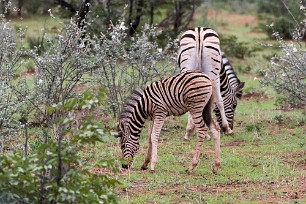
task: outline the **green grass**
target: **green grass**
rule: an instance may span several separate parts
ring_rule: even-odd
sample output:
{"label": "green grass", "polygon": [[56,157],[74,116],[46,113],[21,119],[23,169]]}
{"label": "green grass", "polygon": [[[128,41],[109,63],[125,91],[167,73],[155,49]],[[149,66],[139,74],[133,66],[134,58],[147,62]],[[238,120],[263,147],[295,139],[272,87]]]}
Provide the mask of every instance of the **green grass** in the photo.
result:
{"label": "green grass", "polygon": [[[213,141],[206,141],[203,147],[200,162],[191,175],[185,172],[191,162],[192,153],[198,138],[192,137],[190,141],[183,141],[187,119],[186,115],[179,117],[171,117],[167,119],[160,136],[158,152],[158,162],[155,173],[139,170],[146,154],[148,128],[142,130],[140,148],[130,172],[123,171],[115,176],[123,183],[116,188],[120,199],[119,203],[234,203],[306,203],[305,187],[306,175],[306,115],[305,110],[280,110],[275,104],[276,95],[271,88],[261,85],[259,70],[264,68],[266,61],[262,56],[271,54],[272,50],[263,50],[253,57],[249,57],[243,60],[231,59],[233,65],[241,81],[246,82],[244,90],[245,97],[239,101],[235,116],[234,130],[235,134],[231,136],[221,135],[221,168],[216,176],[211,171],[213,163]],[[249,42],[251,46],[267,40],[265,34],[251,32],[255,29],[253,25],[231,25],[227,23],[225,29],[220,31],[228,35],[234,34],[238,36],[240,41]],[[112,138],[110,143],[97,146],[96,148],[84,153],[84,157],[89,159],[90,164],[101,158],[116,158],[120,166],[121,151],[118,147],[118,142],[117,138]]]}
{"label": "green grass", "polygon": [[[155,173],[139,170],[145,155],[147,144],[146,139],[148,130],[144,129],[141,136],[141,147],[138,153],[131,171],[120,173],[117,177],[123,184],[116,189],[120,196],[120,203],[226,203],[261,203],[263,198],[275,202],[306,201],[305,193],[301,200],[285,198],[283,191],[293,195],[295,191],[299,191],[306,174],[306,169],[301,166],[306,161],[305,126],[300,124],[306,121],[305,114],[298,110],[286,112],[276,110],[272,100],[266,100],[259,102],[245,99],[240,101],[236,115],[235,128],[235,136],[229,136],[221,135],[222,167],[216,176],[210,171],[213,163],[212,141],[205,142],[200,162],[192,174],[186,174],[186,170],[191,161],[191,154],[196,142],[196,136],[189,141],[183,141],[184,130],[186,122],[186,115],[179,118],[168,118],[160,137],[158,153],[158,162]],[[111,142],[85,154],[93,156],[92,161],[102,157],[107,158],[111,157],[120,158],[120,151],[117,145],[117,140],[113,137]],[[246,126],[255,124],[260,128],[247,130]],[[282,115],[282,121],[277,116]]]}
{"label": "green grass", "polygon": [[[188,141],[183,140],[187,119],[186,115],[174,118],[168,118],[163,128],[160,138],[158,152],[158,162],[155,173],[139,170],[146,154],[148,126],[142,131],[140,149],[130,172],[124,171],[115,174],[109,173],[123,183],[116,188],[120,199],[119,203],[236,203],[306,203],[305,185],[306,177],[306,116],[305,110],[279,110],[274,104],[275,94],[270,88],[262,87],[257,73],[258,67],[258,62],[264,62],[261,51],[254,57],[242,60],[232,59],[233,65],[241,80],[246,82],[244,92],[248,96],[240,100],[236,111],[233,136],[221,135],[221,168],[216,176],[210,171],[213,164],[213,141],[206,141],[203,147],[200,162],[191,175],[185,172],[191,162],[192,154],[197,138],[193,137]],[[98,163],[101,158],[114,158],[120,166],[121,151],[118,147],[118,138],[111,138],[110,142],[97,145],[93,148],[83,150],[82,157],[90,165]],[[241,41],[255,43],[264,38],[263,34],[250,33],[255,27],[242,25],[236,25],[230,26],[230,22],[226,22],[225,30],[220,29],[221,33],[237,35]],[[39,26],[36,19],[23,19],[23,26],[35,27],[35,29],[28,32],[28,36],[41,36],[40,29],[45,25],[43,20]],[[48,20],[47,27],[52,30],[58,24]],[[110,126],[114,128],[115,118]],[[264,50],[265,55],[272,52]],[[246,71],[247,66],[252,68]]]}

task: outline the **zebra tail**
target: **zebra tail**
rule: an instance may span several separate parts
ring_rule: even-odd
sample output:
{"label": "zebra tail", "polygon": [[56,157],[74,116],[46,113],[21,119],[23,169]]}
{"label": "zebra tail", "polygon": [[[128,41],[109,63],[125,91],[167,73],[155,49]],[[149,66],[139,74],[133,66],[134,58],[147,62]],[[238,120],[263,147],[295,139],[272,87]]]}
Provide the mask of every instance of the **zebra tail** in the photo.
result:
{"label": "zebra tail", "polygon": [[204,108],[203,111],[202,116],[205,124],[209,127],[211,124],[212,120],[212,116],[211,114],[214,103],[213,97],[211,96],[208,102]]}

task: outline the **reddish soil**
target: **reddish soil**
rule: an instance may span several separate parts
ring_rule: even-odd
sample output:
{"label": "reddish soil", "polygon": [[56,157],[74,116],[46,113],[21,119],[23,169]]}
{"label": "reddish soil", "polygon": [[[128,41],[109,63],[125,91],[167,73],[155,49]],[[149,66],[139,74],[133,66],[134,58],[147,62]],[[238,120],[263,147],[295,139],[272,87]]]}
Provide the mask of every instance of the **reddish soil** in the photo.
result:
{"label": "reddish soil", "polygon": [[[293,180],[272,181],[274,180],[258,182],[242,181],[235,181],[235,180],[224,183],[214,185],[192,186],[188,187],[187,190],[190,191],[199,192],[206,194],[210,195],[233,194],[237,195],[237,200],[246,202],[253,201],[261,203],[277,203],[285,201],[293,201],[299,199],[306,199],[306,177],[300,177]],[[145,187],[147,183],[145,180],[134,181],[133,185],[127,189],[121,189],[118,193],[122,196],[126,194],[132,195],[147,194],[152,193],[152,191],[146,189]],[[179,184],[175,184],[171,186],[165,186],[155,191],[161,196],[169,194],[179,194],[184,195],[187,187]],[[264,193],[258,191],[257,189],[265,189]]]}
{"label": "reddish soil", "polygon": [[35,75],[35,70],[33,69],[34,70],[28,71],[21,73],[21,77],[25,77],[23,78],[27,77],[31,77]]}
{"label": "reddish soil", "polygon": [[209,10],[208,12],[208,16],[220,19],[225,20],[234,24],[243,25],[256,25],[258,22],[256,17],[254,16],[248,15],[244,15],[233,13],[223,12],[221,13],[213,10]]}

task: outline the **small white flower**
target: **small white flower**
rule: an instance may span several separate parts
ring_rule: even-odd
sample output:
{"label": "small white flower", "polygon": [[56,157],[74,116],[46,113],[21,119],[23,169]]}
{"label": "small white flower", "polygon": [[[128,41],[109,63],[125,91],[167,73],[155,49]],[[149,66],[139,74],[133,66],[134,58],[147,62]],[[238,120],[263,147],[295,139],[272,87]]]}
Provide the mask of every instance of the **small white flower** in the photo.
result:
{"label": "small white flower", "polygon": [[282,76],[285,77],[287,75],[284,73],[282,73]]}
{"label": "small white flower", "polygon": [[41,80],[40,78],[38,81],[38,84],[42,84],[43,82],[42,78]]}
{"label": "small white flower", "polygon": [[162,52],[162,48],[159,48],[157,49],[160,54]]}
{"label": "small white flower", "polygon": [[119,28],[122,30],[126,30],[128,28],[124,25],[124,21],[123,23],[122,21]]}
{"label": "small white flower", "polygon": [[257,80],[259,78],[255,77],[254,76],[254,80]]}

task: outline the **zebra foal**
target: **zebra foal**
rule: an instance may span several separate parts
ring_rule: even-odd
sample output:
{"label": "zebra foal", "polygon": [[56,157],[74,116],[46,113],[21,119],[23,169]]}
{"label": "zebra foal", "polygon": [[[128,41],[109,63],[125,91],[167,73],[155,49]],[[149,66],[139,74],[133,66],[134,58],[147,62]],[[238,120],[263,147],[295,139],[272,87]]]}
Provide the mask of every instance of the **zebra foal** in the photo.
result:
{"label": "zebra foal", "polygon": [[216,122],[212,120],[211,115],[214,103],[214,98],[213,85],[209,77],[203,73],[197,72],[184,72],[168,78],[164,80],[155,82],[146,87],[145,89],[135,90],[127,100],[120,115],[118,129],[118,135],[120,138],[120,145],[124,158],[127,163],[122,165],[123,168],[128,168],[131,166],[133,159],[139,148],[139,144],[140,134],[146,119],[154,121],[149,136],[149,143],[146,157],[141,169],[146,170],[150,162],[150,170],[154,172],[157,161],[157,156],[158,138],[166,117],[171,115],[178,116],[183,114],[189,111],[198,132],[198,140],[193,155],[192,163],[187,170],[190,172],[198,165],[202,145],[205,138],[209,137],[208,132],[208,126],[212,133],[214,140],[215,163],[213,167],[213,172],[216,173],[220,165],[220,129]]}

